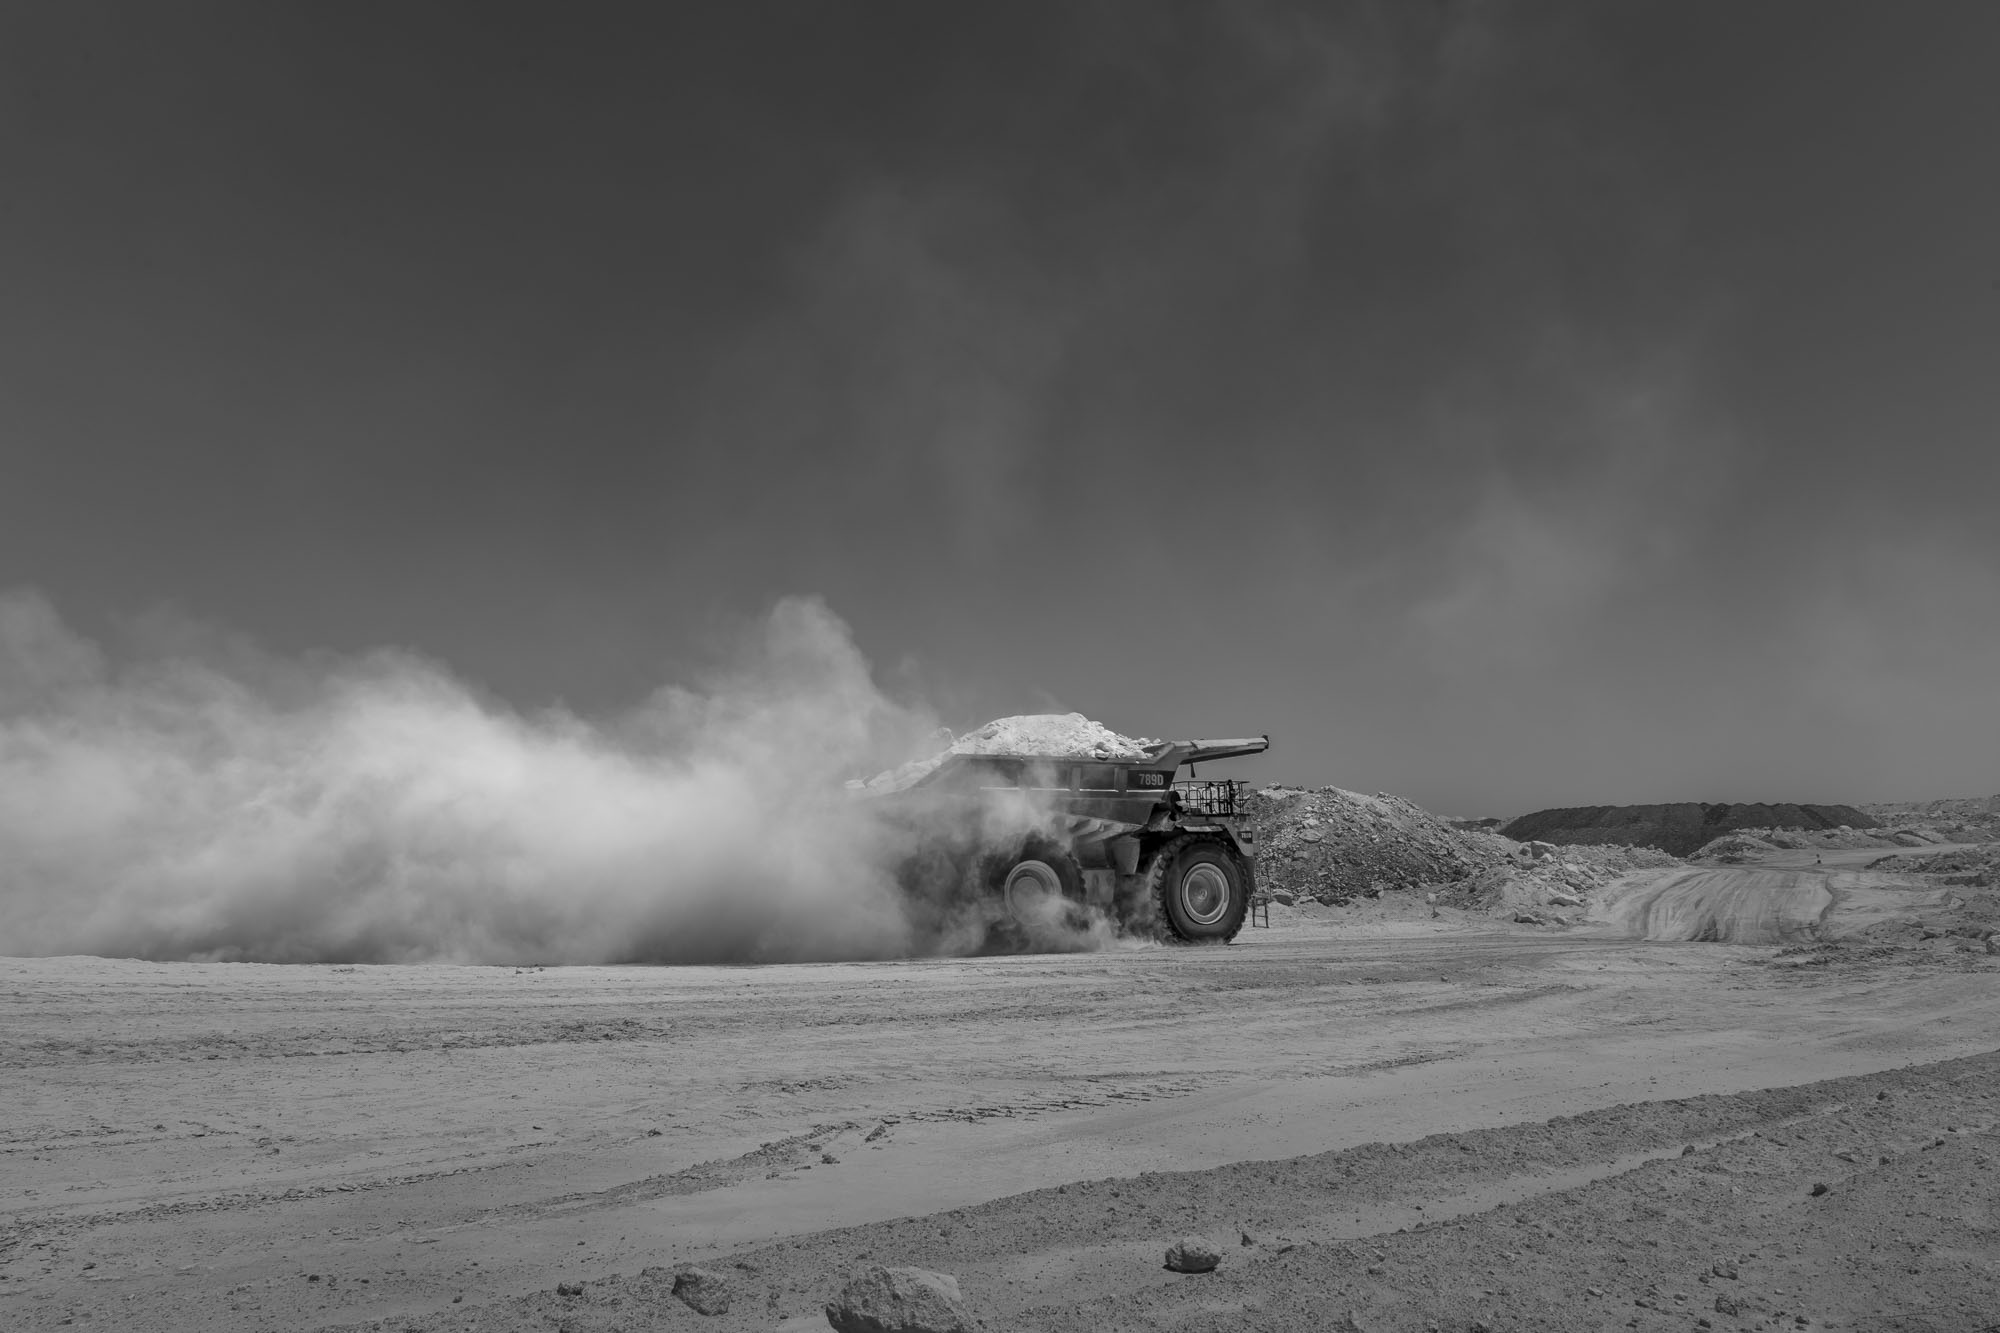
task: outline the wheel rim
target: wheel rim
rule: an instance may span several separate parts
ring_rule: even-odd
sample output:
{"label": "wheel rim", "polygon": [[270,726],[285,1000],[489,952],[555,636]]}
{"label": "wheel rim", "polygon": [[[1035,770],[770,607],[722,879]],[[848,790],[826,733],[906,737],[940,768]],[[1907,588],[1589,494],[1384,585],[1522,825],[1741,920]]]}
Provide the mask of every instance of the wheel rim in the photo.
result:
{"label": "wheel rim", "polygon": [[1013,867],[1003,884],[1003,897],[1008,914],[1017,922],[1025,924],[1046,917],[1051,901],[1062,897],[1062,884],[1056,870],[1044,861],[1026,860]]}
{"label": "wheel rim", "polygon": [[1179,894],[1183,911],[1190,921],[1199,925],[1212,925],[1221,921],[1228,911],[1231,895],[1230,882],[1222,869],[1210,863],[1201,863],[1190,868],[1182,877]]}

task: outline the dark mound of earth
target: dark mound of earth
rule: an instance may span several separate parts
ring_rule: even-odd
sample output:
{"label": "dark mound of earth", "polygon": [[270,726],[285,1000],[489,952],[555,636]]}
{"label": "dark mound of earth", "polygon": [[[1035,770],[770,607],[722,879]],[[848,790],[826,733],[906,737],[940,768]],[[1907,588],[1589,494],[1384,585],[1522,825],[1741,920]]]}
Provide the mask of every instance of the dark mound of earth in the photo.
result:
{"label": "dark mound of earth", "polygon": [[1839,805],[1684,803],[1626,806],[1594,806],[1542,810],[1516,818],[1500,832],[1517,841],[1540,841],[1558,844],[1616,844],[1653,847],[1683,857],[1722,835],[1743,828],[1812,830],[1874,827],[1875,821],[1856,807]]}

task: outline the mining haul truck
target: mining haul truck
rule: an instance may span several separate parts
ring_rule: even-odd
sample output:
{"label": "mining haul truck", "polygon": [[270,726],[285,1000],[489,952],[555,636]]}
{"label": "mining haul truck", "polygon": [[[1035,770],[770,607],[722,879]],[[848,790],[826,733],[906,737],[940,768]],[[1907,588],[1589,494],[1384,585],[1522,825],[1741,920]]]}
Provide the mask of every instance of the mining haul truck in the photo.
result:
{"label": "mining haul truck", "polygon": [[1227,943],[1242,929],[1255,889],[1255,836],[1240,817],[1239,798],[1247,783],[1196,778],[1197,764],[1265,752],[1269,737],[1163,742],[1137,758],[1109,760],[1025,755],[949,754],[933,771],[888,799],[914,826],[955,831],[915,874],[954,877],[991,896],[996,924],[1032,935],[1031,922],[1086,908],[1169,939],[1193,943]]}

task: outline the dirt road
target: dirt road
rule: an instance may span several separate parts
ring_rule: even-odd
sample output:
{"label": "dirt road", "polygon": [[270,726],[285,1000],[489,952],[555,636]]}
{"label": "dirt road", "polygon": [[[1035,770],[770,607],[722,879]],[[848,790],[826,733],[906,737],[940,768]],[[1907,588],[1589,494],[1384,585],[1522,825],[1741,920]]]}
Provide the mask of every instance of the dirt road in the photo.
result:
{"label": "dirt road", "polygon": [[1276,1158],[1575,1114],[1623,1103],[1796,1084],[1985,1051],[2000,1023],[1992,965],[1802,970],[1764,948],[1619,939],[1611,926],[1556,935],[1423,909],[1288,910],[1229,950],[1141,948],[1115,954],[742,969],[500,969],[161,965],[88,959],[0,961],[0,1324],[11,1326],[302,1328],[491,1301],[577,1278],[714,1255],[769,1238],[953,1208],[1066,1182]]}

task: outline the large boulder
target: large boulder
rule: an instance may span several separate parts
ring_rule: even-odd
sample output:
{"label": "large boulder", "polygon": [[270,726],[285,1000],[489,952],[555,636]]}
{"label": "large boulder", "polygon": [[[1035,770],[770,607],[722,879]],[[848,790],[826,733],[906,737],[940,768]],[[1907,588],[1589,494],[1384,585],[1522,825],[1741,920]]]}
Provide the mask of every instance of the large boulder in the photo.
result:
{"label": "large boulder", "polygon": [[849,1282],[825,1308],[827,1321],[837,1333],[968,1333],[971,1325],[955,1276],[914,1268],[871,1265]]}

